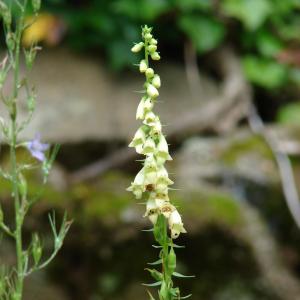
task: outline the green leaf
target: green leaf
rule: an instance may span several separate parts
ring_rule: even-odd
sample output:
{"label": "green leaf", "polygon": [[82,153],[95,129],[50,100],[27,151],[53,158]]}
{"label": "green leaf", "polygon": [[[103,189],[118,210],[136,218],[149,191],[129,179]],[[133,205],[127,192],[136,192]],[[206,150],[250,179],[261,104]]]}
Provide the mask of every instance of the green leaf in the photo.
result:
{"label": "green leaf", "polygon": [[213,49],[217,47],[222,41],[224,37],[225,33],[225,29],[222,23],[210,17],[203,16],[185,15],[179,19],[179,26],[193,42],[196,48],[200,52],[205,52]]}
{"label": "green leaf", "polygon": [[224,13],[231,17],[235,17],[243,23],[248,30],[254,31],[264,23],[267,18],[272,12],[272,7],[271,3],[267,0],[225,0],[221,2]]}
{"label": "green leaf", "polygon": [[286,105],[280,109],[277,116],[277,120],[281,123],[283,124],[294,125],[300,125],[300,102],[296,102],[298,103],[293,103]]}
{"label": "green leaf", "polygon": [[283,85],[287,80],[288,76],[287,67],[274,61],[275,60],[270,60],[253,56],[245,56],[242,61],[245,74],[248,79],[254,83],[260,86],[271,89],[273,88],[277,88]]}
{"label": "green leaf", "polygon": [[193,278],[196,276],[192,275],[187,276],[177,272],[173,272],[173,274],[171,274],[175,277],[182,278]]}
{"label": "green leaf", "polygon": [[190,298],[192,295],[193,294],[189,294],[189,295],[178,298],[179,300],[186,299]]}
{"label": "green leaf", "polygon": [[181,249],[185,248],[185,246],[174,244],[176,243],[171,243],[170,246],[173,246],[171,247]]}
{"label": "green leaf", "polygon": [[283,44],[282,41],[273,34],[271,32],[267,31],[264,30],[259,32],[256,37],[256,41],[257,47],[261,54],[262,54],[267,57],[273,57],[277,55],[283,48]]}
{"label": "green leaf", "polygon": [[153,248],[157,249],[161,249],[162,247],[163,246],[156,245],[152,245]]}
{"label": "green leaf", "polygon": [[143,232],[153,232],[155,230],[152,228],[150,229],[140,230]]}
{"label": "green leaf", "polygon": [[147,284],[143,284],[145,283],[141,284],[144,286],[153,287],[160,286],[162,282],[163,281],[158,281],[158,282]]}

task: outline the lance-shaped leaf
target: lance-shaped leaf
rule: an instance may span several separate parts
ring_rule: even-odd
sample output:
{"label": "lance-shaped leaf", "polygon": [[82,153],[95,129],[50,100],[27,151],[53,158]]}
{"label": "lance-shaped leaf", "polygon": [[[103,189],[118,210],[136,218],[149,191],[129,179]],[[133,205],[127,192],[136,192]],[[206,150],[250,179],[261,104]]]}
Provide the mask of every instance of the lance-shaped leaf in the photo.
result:
{"label": "lance-shaped leaf", "polygon": [[150,287],[153,287],[160,286],[162,282],[160,281],[157,282],[148,284],[143,283],[142,285]]}
{"label": "lance-shaped leaf", "polygon": [[192,275],[187,276],[177,272],[173,272],[173,274],[171,274],[175,277],[182,278],[193,278],[196,276]]}

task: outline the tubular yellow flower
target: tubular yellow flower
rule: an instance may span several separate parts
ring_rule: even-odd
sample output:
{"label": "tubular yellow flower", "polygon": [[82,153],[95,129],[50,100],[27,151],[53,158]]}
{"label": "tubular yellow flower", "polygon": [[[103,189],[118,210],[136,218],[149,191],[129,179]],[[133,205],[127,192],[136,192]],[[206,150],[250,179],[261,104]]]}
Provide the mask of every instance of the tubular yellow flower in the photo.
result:
{"label": "tubular yellow flower", "polygon": [[142,42],[139,43],[134,45],[131,49],[132,52],[135,53],[140,52],[142,49],[144,45],[144,43]]}

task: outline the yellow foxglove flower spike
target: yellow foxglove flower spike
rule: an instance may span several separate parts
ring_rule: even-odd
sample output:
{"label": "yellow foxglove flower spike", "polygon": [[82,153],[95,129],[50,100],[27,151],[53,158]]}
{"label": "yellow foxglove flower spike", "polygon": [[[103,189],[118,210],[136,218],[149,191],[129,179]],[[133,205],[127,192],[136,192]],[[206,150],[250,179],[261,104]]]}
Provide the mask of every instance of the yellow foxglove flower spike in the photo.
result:
{"label": "yellow foxglove flower spike", "polygon": [[[171,300],[180,299],[180,295],[179,288],[173,288],[172,276],[176,268],[176,256],[173,248],[172,239],[176,239],[182,233],[186,232],[180,215],[176,208],[171,202],[168,194],[169,186],[175,183],[169,177],[168,171],[165,167],[166,161],[172,160],[169,151],[169,147],[166,139],[162,132],[162,126],[159,117],[153,111],[156,99],[159,95],[159,90],[161,86],[161,81],[160,77],[149,65],[150,58],[153,60],[159,60],[160,56],[157,50],[157,40],[153,37],[151,28],[144,26],[142,32],[143,41],[135,45],[132,49],[133,52],[139,52],[143,47],[145,50],[145,58],[140,62],[139,67],[140,72],[145,74],[145,94],[137,107],[136,118],[142,121],[143,125],[137,131],[128,147],[135,147],[136,151],[145,156],[143,167],[136,176],[130,187],[127,190],[132,192],[137,199],[146,198],[146,211],[143,217],[147,217],[154,226],[154,238],[161,248],[161,257],[162,271],[147,269],[152,274],[160,274],[160,289],[159,293],[160,299],[166,299]],[[167,265],[172,259],[172,269]]]}

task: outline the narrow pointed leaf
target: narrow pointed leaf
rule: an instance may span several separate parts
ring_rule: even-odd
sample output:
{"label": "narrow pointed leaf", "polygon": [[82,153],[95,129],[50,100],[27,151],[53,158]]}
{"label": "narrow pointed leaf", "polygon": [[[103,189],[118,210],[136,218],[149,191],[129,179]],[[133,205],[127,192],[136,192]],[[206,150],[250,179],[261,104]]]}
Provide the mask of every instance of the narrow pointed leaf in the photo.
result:
{"label": "narrow pointed leaf", "polygon": [[173,243],[169,246],[171,246],[175,248],[185,248],[185,246],[179,245]]}
{"label": "narrow pointed leaf", "polygon": [[152,245],[152,247],[158,249],[162,248],[162,246],[156,245]]}
{"label": "narrow pointed leaf", "polygon": [[187,276],[177,272],[173,272],[173,274],[171,274],[175,277],[182,278],[193,278],[196,276],[192,275]]}
{"label": "narrow pointed leaf", "polygon": [[154,230],[152,227],[151,229],[146,229],[140,231],[144,232],[153,232]]}
{"label": "narrow pointed leaf", "polygon": [[160,281],[157,282],[149,284],[145,284],[143,283],[142,285],[150,287],[153,287],[160,286],[162,282]]}
{"label": "narrow pointed leaf", "polygon": [[192,295],[193,294],[189,294],[189,295],[178,298],[177,297],[178,300],[187,299],[191,297]]}

